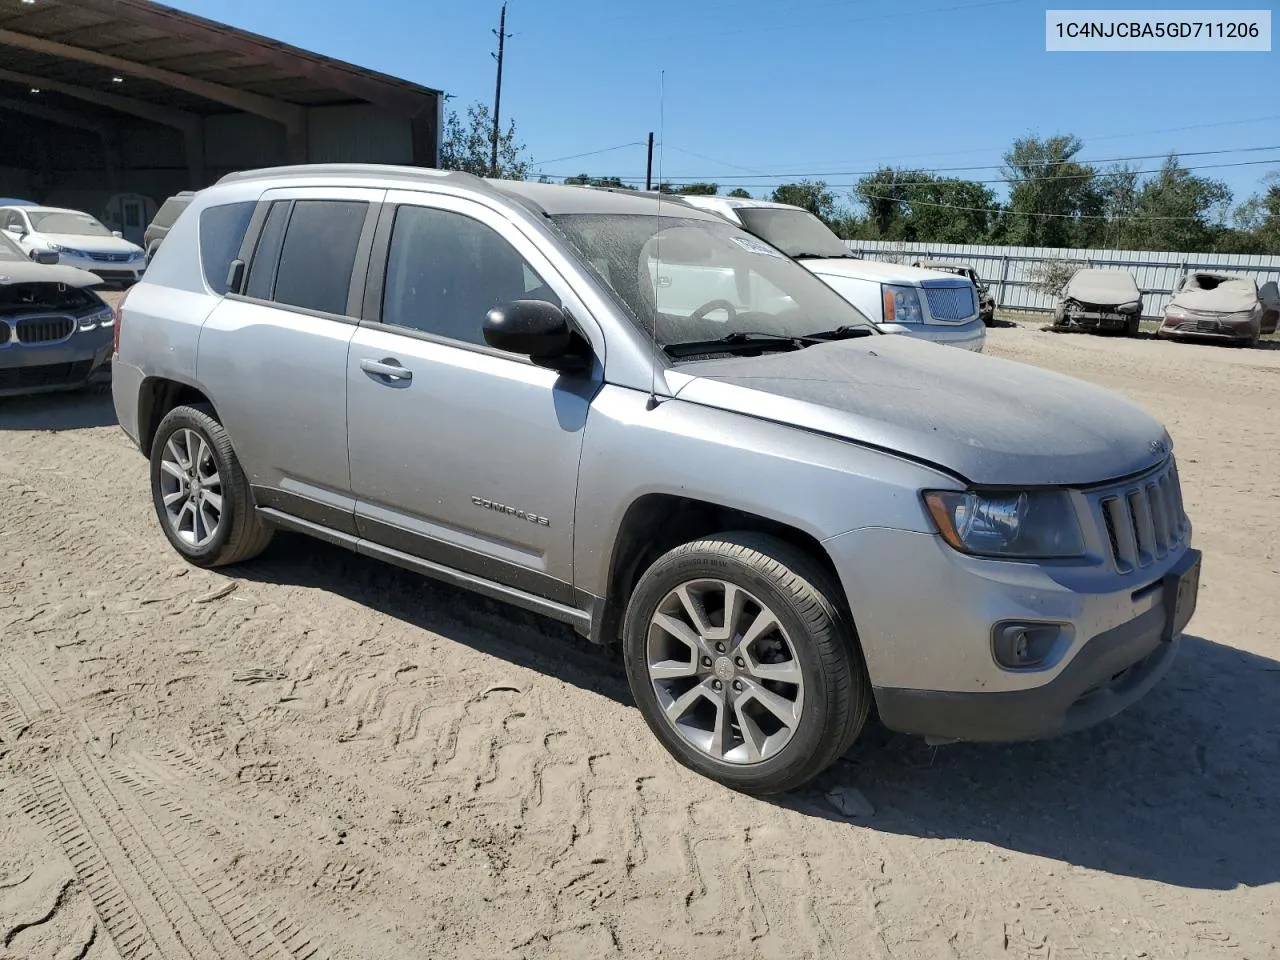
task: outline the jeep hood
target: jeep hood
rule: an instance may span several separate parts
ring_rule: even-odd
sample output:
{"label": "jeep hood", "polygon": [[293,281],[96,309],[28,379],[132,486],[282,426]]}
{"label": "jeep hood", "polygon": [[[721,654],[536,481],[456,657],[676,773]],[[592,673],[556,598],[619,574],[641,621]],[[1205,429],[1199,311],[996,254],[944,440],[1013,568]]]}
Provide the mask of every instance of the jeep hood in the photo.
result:
{"label": "jeep hood", "polygon": [[1089,384],[1023,364],[898,336],[876,336],[758,357],[714,359],[681,365],[677,371],[692,377],[675,395],[681,400],[821,432],[933,464],[979,485],[1089,485],[1139,472],[1162,461],[1172,445],[1162,424],[1122,397]]}

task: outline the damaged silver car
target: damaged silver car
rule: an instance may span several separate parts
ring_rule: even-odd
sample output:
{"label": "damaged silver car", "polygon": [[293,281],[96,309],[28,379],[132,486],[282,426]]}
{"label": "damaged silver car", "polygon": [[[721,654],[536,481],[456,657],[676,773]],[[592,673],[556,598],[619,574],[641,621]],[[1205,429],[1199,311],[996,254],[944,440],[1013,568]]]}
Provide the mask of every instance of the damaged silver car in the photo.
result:
{"label": "damaged silver car", "polygon": [[1087,268],[1078,270],[1066,285],[1054,316],[1054,329],[1097,332],[1108,331],[1135,337],[1139,334],[1143,307],[1143,297],[1133,275],[1123,270]]}
{"label": "damaged silver car", "polygon": [[1266,283],[1260,288],[1253,279],[1242,275],[1208,271],[1191,271],[1180,282],[1165,312],[1165,316],[1157,337],[1169,339],[1209,339],[1230,342],[1246,346],[1255,345],[1261,336],[1275,333],[1280,316],[1280,292],[1275,281]]}

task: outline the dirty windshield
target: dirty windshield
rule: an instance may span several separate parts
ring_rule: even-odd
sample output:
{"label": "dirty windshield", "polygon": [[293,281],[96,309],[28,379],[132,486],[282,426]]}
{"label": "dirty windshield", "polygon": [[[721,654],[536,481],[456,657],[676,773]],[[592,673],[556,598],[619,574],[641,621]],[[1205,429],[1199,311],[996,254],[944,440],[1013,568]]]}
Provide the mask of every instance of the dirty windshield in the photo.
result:
{"label": "dirty windshield", "polygon": [[741,207],[735,211],[749,231],[792,257],[805,258],[846,258],[851,256],[847,247],[822,221],[809,212],[797,209],[762,207]]}
{"label": "dirty windshield", "polygon": [[72,212],[29,212],[28,216],[31,222],[33,230],[40,233],[60,235],[107,237],[113,235],[106,227],[89,215]]}
{"label": "dirty windshield", "polygon": [[793,338],[845,328],[871,328],[866,317],[814,276],[764,242],[726,223],[689,218],[641,215],[606,216],[558,215],[554,220],[629,309],[638,325],[652,334],[656,317],[656,340],[663,346],[699,341],[717,340],[737,334]]}

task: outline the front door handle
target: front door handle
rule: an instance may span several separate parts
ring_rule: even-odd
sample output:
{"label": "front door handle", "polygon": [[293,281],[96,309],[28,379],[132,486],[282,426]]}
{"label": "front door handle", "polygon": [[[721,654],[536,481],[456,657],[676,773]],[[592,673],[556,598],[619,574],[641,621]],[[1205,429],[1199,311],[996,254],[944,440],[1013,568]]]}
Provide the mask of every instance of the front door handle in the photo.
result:
{"label": "front door handle", "polygon": [[385,382],[405,383],[412,380],[413,375],[411,371],[405,368],[397,361],[391,358],[386,358],[380,361],[366,358],[360,361],[360,369],[368,374]]}

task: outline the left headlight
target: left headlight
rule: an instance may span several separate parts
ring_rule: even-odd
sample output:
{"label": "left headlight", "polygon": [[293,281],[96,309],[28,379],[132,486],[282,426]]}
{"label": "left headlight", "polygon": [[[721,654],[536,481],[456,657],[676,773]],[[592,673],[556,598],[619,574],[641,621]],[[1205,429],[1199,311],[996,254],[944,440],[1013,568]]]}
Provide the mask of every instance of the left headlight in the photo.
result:
{"label": "left headlight", "polygon": [[88,331],[100,327],[106,327],[111,326],[114,322],[114,312],[109,306],[82,317],[79,321],[79,329],[82,331]]}
{"label": "left headlight", "polygon": [[1085,552],[1082,530],[1069,494],[1063,491],[984,492],[926,491],[924,497],[928,511],[939,532],[950,546],[960,552],[980,557],[1014,559],[1065,559],[1083,556]]}
{"label": "left headlight", "polygon": [[888,323],[909,324],[920,324],[924,322],[919,292],[917,288],[906,286],[899,286],[884,284],[882,288],[884,311],[884,321]]}

